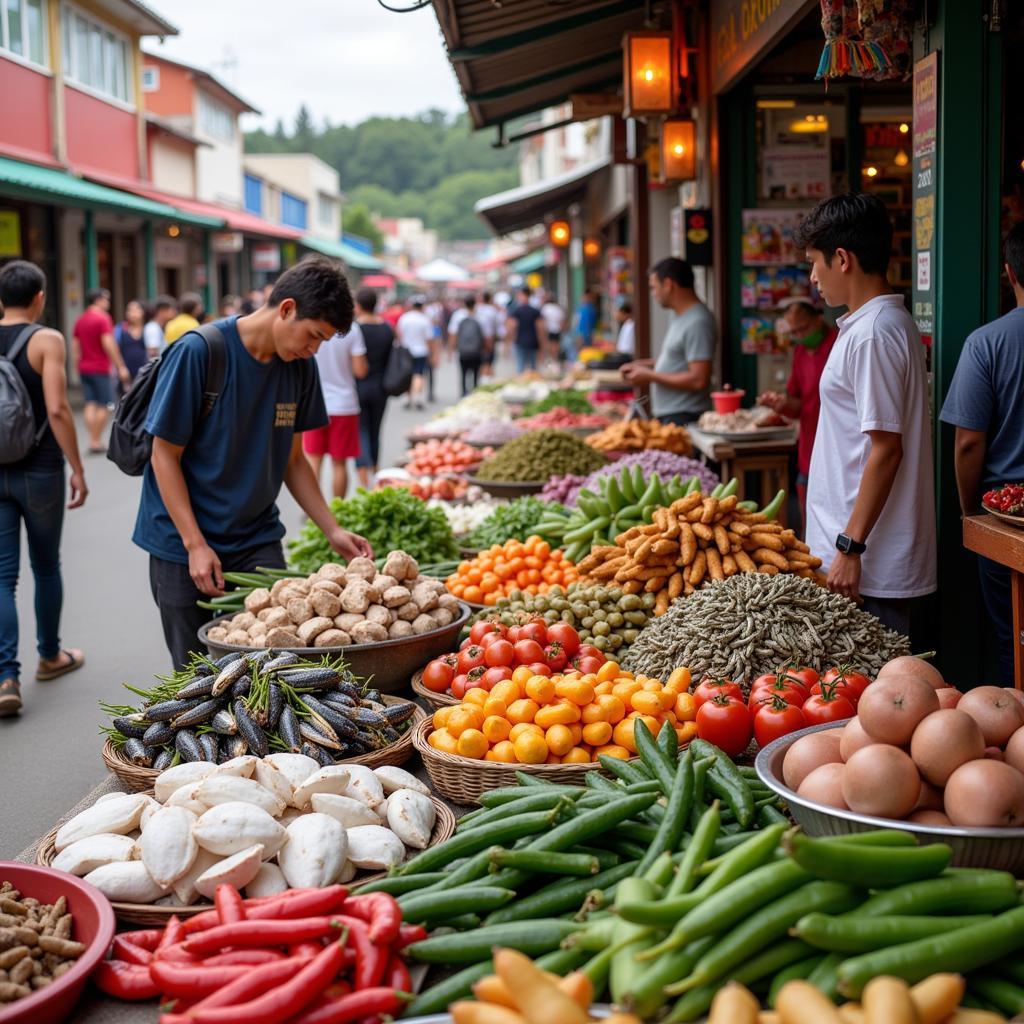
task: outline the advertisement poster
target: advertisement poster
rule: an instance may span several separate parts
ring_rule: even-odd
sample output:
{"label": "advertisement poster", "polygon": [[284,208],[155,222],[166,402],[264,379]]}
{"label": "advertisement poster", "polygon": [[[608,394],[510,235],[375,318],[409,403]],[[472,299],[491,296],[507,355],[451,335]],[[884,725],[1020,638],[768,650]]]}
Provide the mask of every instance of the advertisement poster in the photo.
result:
{"label": "advertisement poster", "polygon": [[750,209],[742,212],[742,264],[750,266],[785,264],[795,264],[804,262],[804,253],[797,250],[793,240],[795,230],[803,214],[801,210]]}
{"label": "advertisement poster", "polygon": [[741,271],[741,304],[746,309],[777,309],[784,300],[792,298],[806,298],[816,303],[817,297],[816,290],[812,287],[808,271],[799,267],[765,267],[760,269],[746,268]]}
{"label": "advertisement poster", "polygon": [[913,74],[913,298],[912,312],[925,344],[930,343],[934,328],[934,306],[935,300],[934,277],[935,205],[937,184],[936,174],[938,79],[938,53],[933,53],[915,64]]}
{"label": "advertisement poster", "polygon": [[741,351],[745,354],[772,354],[780,350],[779,338],[776,329],[776,319],[771,316],[744,316],[741,321]]}
{"label": "advertisement poster", "polygon": [[828,147],[806,146],[767,147],[763,152],[762,177],[762,197],[772,199],[822,199],[830,193],[830,156]]}

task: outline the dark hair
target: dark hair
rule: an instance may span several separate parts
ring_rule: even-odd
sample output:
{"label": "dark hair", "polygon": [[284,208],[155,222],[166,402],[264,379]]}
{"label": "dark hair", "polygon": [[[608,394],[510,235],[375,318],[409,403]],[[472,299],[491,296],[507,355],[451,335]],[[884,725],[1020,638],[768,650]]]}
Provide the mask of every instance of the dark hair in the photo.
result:
{"label": "dark hair", "polygon": [[176,308],[176,302],[170,295],[159,295],[152,301],[152,307],[154,314],[164,309],[171,309]]}
{"label": "dark hair", "polygon": [[186,292],[181,295],[178,304],[179,311],[188,315],[197,316],[203,307],[203,302],[202,298],[198,293],[192,292]]}
{"label": "dark hair", "polygon": [[626,314],[632,314],[633,310],[632,302],[627,301],[623,301],[618,307],[619,311]]}
{"label": "dark hair", "polygon": [[492,295],[490,291],[484,291],[482,294],[482,301],[485,303],[490,303],[492,300]]}
{"label": "dark hair", "polygon": [[102,288],[95,288],[87,291],[85,297],[86,306],[90,306],[97,302],[100,298],[106,298],[108,301],[111,297],[109,290]]}
{"label": "dark hair", "polygon": [[1024,284],[1024,220],[1015,225],[1007,235],[1004,245],[1004,257],[1018,283]]}
{"label": "dark hair", "polygon": [[532,289],[529,287],[524,285],[519,288],[519,292],[524,295],[528,298],[532,295]]}
{"label": "dark hair", "polygon": [[413,299],[411,305],[414,310],[423,310],[424,304],[421,298],[418,297]]}
{"label": "dark hair", "polygon": [[355,300],[359,307],[368,313],[373,313],[376,308],[378,300],[377,292],[371,288],[365,287],[358,290],[356,294]]}
{"label": "dark hair", "polygon": [[795,246],[802,249],[813,248],[821,251],[829,267],[837,249],[842,248],[854,253],[863,273],[885,275],[891,257],[893,228],[886,207],[877,196],[866,193],[854,194],[848,193],[823,200],[800,222],[794,237]]}
{"label": "dark hair", "polygon": [[475,307],[476,303],[476,300],[474,296],[467,296],[464,301],[465,302],[465,306],[468,311],[472,311]]}
{"label": "dark hair", "polygon": [[39,293],[45,291],[46,281],[43,271],[34,263],[24,260],[13,260],[0,267],[0,305],[18,308],[27,308]]}
{"label": "dark hair", "polygon": [[244,316],[251,315],[256,309],[255,303],[250,298],[244,298],[240,304],[239,309],[239,315]]}
{"label": "dark hair", "polygon": [[693,270],[689,263],[684,260],[674,257],[667,257],[657,262],[650,271],[660,281],[671,280],[681,288],[694,289],[694,277]]}
{"label": "dark hair", "polygon": [[295,301],[297,319],[324,320],[342,334],[350,330],[354,313],[352,296],[346,276],[337,262],[322,256],[311,256],[302,260],[283,274],[276,282],[267,302],[268,306],[275,307],[288,297]]}

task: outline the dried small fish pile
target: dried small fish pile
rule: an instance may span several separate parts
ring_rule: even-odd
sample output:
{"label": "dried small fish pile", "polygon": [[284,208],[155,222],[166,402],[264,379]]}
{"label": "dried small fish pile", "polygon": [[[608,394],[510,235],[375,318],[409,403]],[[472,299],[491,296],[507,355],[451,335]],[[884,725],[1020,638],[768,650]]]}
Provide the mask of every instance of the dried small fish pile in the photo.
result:
{"label": "dried small fish pile", "polygon": [[196,654],[188,667],[147,690],[125,684],[125,688],[144,699],[142,708],[101,702],[101,707],[113,720],[105,731],[133,765],[161,770],[183,761],[210,761],[217,764],[247,753],[263,757],[271,751],[303,753],[326,765],[397,743],[416,709],[411,702],[387,705],[380,693],[352,674],[342,657],[306,660],[293,653],[264,649],[243,654],[232,653],[216,661]]}
{"label": "dried small fish pile", "polygon": [[675,602],[664,615],[643,629],[624,661],[625,668],[655,678],[666,678],[676,666],[689,665],[696,680],[704,675],[733,679],[746,689],[755,677],[792,662],[822,670],[835,664],[849,664],[873,677],[887,660],[911,653],[907,638],[885,628],[874,616],[862,611],[849,599],[831,592],[811,580],[794,575],[750,573],[733,576],[723,581],[713,582],[684,601]]}

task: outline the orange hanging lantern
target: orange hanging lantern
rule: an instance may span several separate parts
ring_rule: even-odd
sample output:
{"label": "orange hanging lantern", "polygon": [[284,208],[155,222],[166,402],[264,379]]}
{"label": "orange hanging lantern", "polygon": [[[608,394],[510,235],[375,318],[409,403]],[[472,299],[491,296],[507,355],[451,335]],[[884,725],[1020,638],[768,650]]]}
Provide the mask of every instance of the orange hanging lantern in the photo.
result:
{"label": "orange hanging lantern", "polygon": [[692,180],[696,178],[696,138],[695,121],[687,119],[669,119],[662,122],[661,151],[661,178],[662,182]]}
{"label": "orange hanging lantern", "polygon": [[568,246],[571,238],[571,232],[570,225],[565,220],[559,220],[551,223],[549,227],[549,238],[552,245],[560,248],[564,248]]}
{"label": "orange hanging lantern", "polygon": [[600,242],[596,239],[591,238],[585,240],[583,244],[583,254],[585,259],[589,261],[594,261],[599,258],[601,251],[601,247]]}
{"label": "orange hanging lantern", "polygon": [[673,57],[673,37],[671,32],[633,32],[625,35],[623,43],[624,51],[624,110],[623,117],[638,117],[672,113],[678,101],[678,78]]}

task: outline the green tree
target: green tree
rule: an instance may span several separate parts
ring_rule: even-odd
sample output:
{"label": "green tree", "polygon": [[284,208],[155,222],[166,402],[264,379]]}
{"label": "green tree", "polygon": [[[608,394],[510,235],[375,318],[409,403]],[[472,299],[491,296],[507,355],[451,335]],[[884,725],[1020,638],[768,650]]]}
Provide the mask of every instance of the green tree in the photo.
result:
{"label": "green tree", "polygon": [[342,219],[344,232],[360,236],[370,241],[374,252],[380,252],[383,247],[383,235],[376,225],[369,209],[361,203],[349,203],[343,210]]}
{"label": "green tree", "polygon": [[302,104],[297,114],[294,133],[292,138],[297,147],[298,152],[308,151],[311,147],[316,134],[310,113],[306,105]]}

